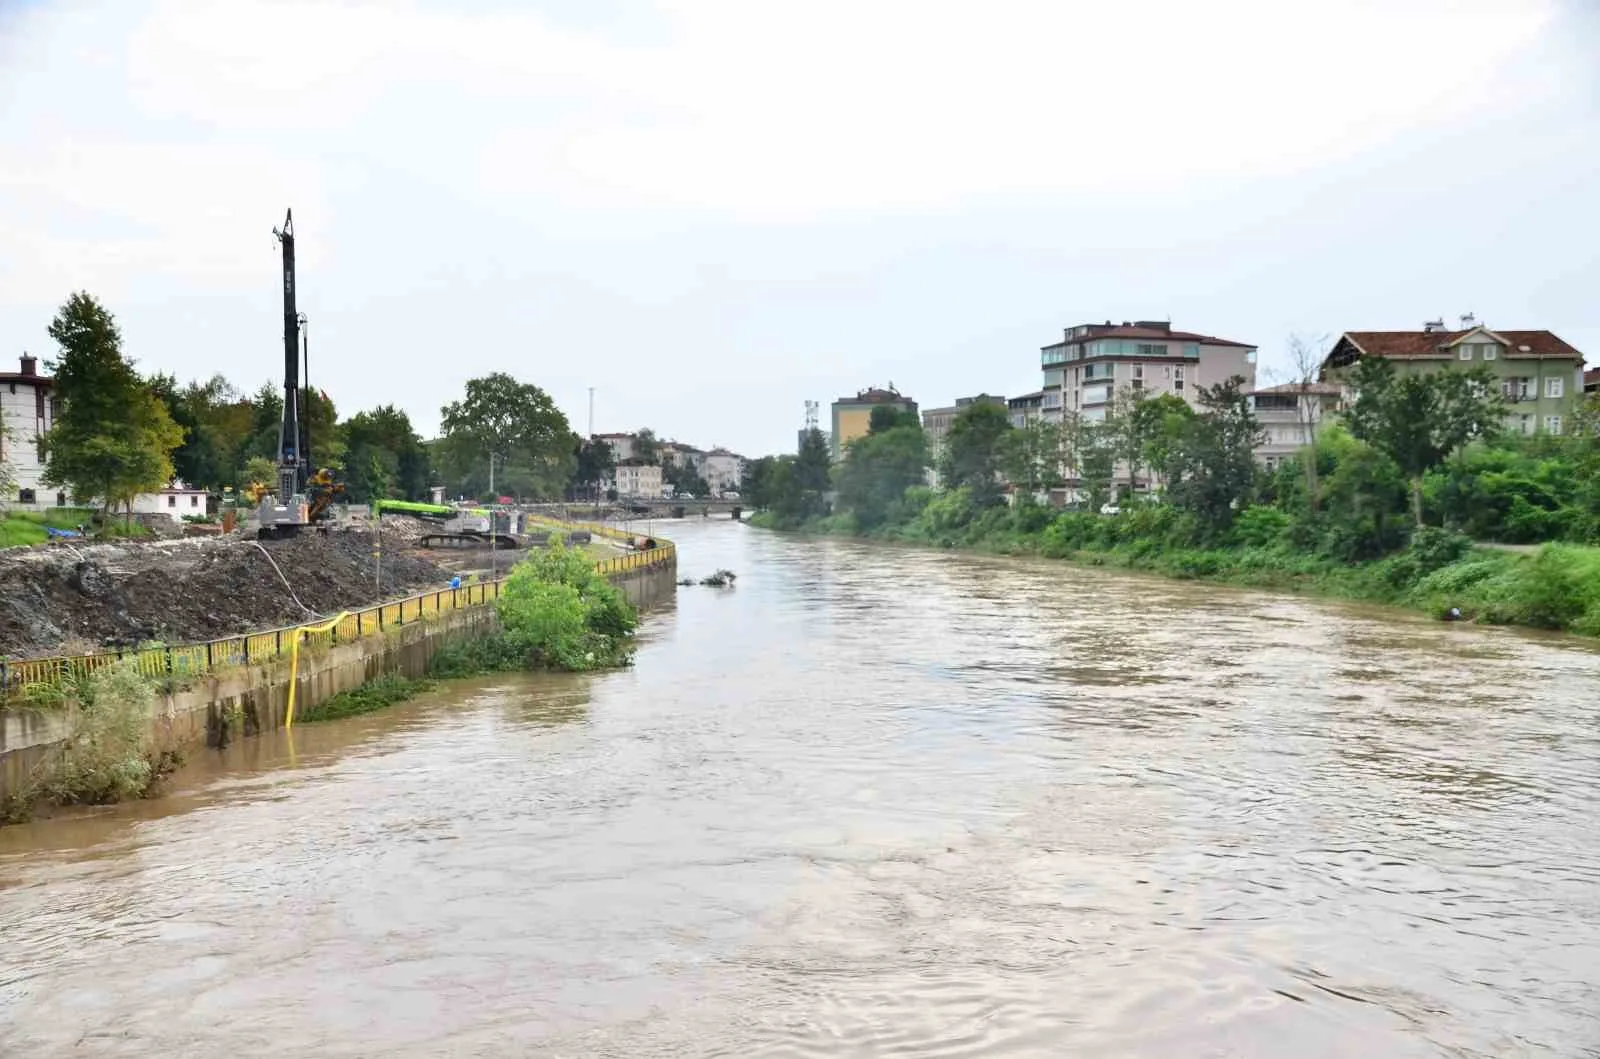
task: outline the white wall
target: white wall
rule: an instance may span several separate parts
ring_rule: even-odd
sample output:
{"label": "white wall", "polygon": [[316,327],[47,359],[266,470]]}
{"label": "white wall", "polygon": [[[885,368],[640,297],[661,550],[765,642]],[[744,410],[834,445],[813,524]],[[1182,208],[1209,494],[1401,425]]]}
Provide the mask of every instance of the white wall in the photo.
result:
{"label": "white wall", "polygon": [[[51,405],[47,389],[42,422],[38,416],[38,387],[21,380],[0,381],[0,420],[7,430],[3,440],[4,458],[16,480],[16,490],[0,498],[0,503],[15,507],[38,508],[55,506],[57,489],[45,487],[42,482],[44,468],[38,457],[37,439],[41,430],[48,430],[51,424]],[[20,503],[17,490],[34,488],[37,500],[30,504]]]}

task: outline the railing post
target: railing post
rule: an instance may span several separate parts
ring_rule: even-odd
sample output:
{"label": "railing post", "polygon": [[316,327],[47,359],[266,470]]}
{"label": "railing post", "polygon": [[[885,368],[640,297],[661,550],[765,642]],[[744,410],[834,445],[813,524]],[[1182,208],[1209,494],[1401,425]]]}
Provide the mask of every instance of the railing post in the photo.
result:
{"label": "railing post", "polygon": [[275,630],[275,656],[281,656],[282,652],[282,629]]}
{"label": "railing post", "polygon": [[213,668],[213,643],[209,640],[206,644],[206,666],[208,671]]}

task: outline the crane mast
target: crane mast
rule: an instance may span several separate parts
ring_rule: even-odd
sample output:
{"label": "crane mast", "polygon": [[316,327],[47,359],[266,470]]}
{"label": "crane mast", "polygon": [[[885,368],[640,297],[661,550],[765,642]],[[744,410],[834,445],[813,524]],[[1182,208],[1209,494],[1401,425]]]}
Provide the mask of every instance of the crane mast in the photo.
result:
{"label": "crane mast", "polygon": [[301,447],[299,356],[299,318],[296,305],[295,244],[291,210],[287,211],[282,229],[273,229],[282,250],[284,373],[283,411],[278,446],[278,499],[281,504],[290,504],[292,498],[304,492],[309,473],[308,456]]}

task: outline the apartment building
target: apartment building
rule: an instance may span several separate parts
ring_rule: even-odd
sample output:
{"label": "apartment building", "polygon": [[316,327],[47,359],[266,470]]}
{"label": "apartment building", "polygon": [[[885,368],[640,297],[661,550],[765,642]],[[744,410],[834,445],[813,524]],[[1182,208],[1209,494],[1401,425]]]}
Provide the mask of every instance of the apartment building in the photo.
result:
{"label": "apartment building", "polygon": [[1325,358],[1321,374],[1324,381],[1346,384],[1357,361],[1364,357],[1377,357],[1393,362],[1401,373],[1428,373],[1455,368],[1482,368],[1492,373],[1507,404],[1505,428],[1512,433],[1561,435],[1568,429],[1585,387],[1583,354],[1549,330],[1492,330],[1467,314],[1457,329],[1448,329],[1442,320],[1430,321],[1417,331],[1363,331],[1343,333]]}
{"label": "apartment building", "polygon": [[713,496],[719,496],[730,491],[737,491],[741,487],[744,462],[744,458],[724,448],[717,447],[704,454],[704,459],[700,473],[710,487]]}
{"label": "apartment building", "polygon": [[1256,458],[1269,469],[1274,469],[1286,460],[1292,459],[1343,406],[1342,388],[1334,383],[1310,382],[1284,384],[1250,391],[1248,396],[1253,413],[1261,427],[1263,437],[1255,452]]}
{"label": "apartment building", "polygon": [[43,482],[45,468],[41,438],[53,426],[55,410],[53,378],[38,374],[38,359],[25,353],[20,357],[19,372],[0,372],[0,439],[0,457],[10,469],[16,485],[10,495],[0,497],[0,505],[32,510],[67,504],[66,493],[45,486]]}
{"label": "apartment building", "polygon": [[831,431],[829,435],[830,455],[835,462],[841,459],[850,442],[868,434],[872,409],[879,407],[886,407],[916,415],[918,411],[917,402],[901,394],[891,384],[886,388],[869,388],[859,391],[855,396],[838,398],[831,406]]}
{"label": "apartment building", "polygon": [[617,496],[624,498],[660,498],[664,496],[662,469],[658,464],[630,460],[626,462],[619,462],[613,470],[609,481],[604,483],[607,490],[615,490]]}
{"label": "apartment building", "polygon": [[1254,387],[1257,348],[1253,345],[1208,335],[1174,330],[1168,321],[1124,321],[1120,326],[1109,321],[1103,324],[1081,324],[1066,329],[1062,340],[1041,348],[1042,389],[1041,412],[1047,421],[1059,422],[1070,411],[1089,422],[1104,421],[1118,394],[1125,390],[1155,395],[1171,393],[1198,407],[1197,392],[1235,376],[1243,377],[1247,389]]}

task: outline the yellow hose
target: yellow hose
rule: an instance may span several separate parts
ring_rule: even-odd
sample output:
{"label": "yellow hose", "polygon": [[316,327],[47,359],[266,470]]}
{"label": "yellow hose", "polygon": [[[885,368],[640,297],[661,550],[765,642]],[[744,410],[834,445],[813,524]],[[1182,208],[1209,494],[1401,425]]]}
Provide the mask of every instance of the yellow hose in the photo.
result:
{"label": "yellow hose", "polygon": [[347,616],[349,612],[343,612],[319,625],[300,626],[291,632],[289,689],[286,712],[285,729],[292,729],[294,719],[297,685],[299,648],[302,639],[305,634],[328,632]]}

